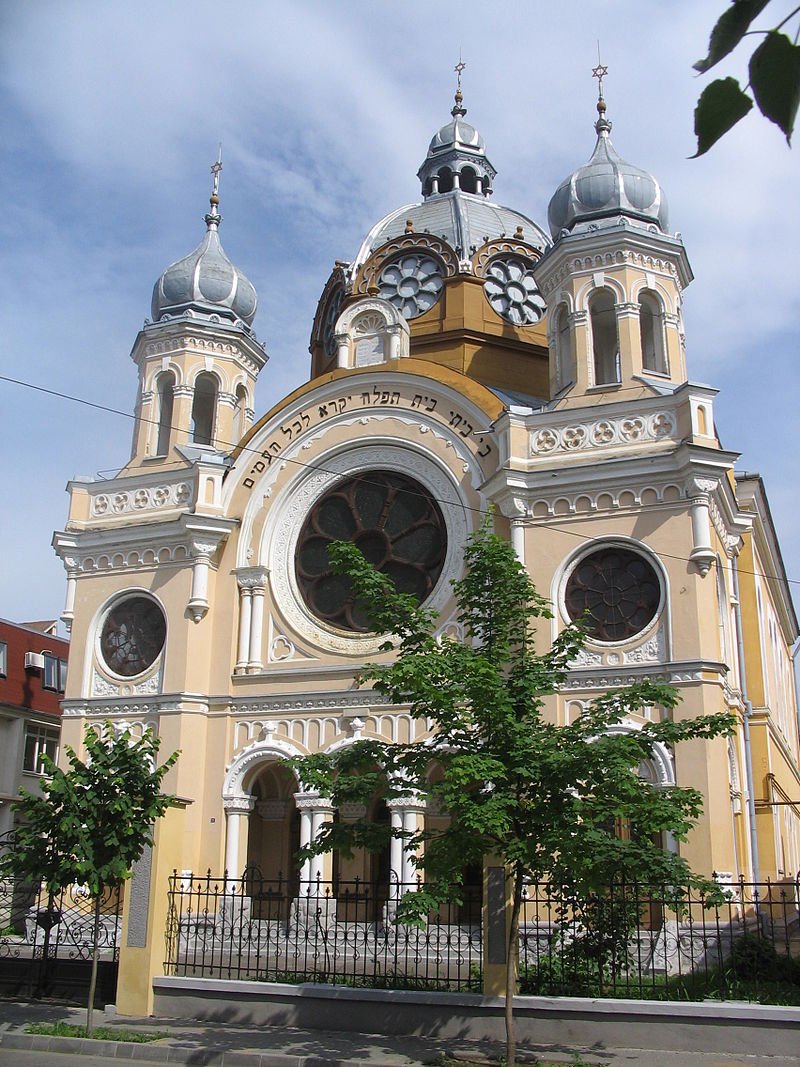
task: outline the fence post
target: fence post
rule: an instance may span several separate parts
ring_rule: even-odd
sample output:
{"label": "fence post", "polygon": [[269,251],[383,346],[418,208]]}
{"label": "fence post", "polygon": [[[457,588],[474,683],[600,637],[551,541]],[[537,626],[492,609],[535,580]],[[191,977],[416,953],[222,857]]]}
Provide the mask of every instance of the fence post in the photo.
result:
{"label": "fence post", "polygon": [[512,881],[501,858],[495,855],[488,855],[484,858],[483,871],[482,931],[483,957],[483,993],[490,996],[501,996],[505,995],[508,945],[511,917],[512,893]]}
{"label": "fence post", "polygon": [[180,854],[183,840],[186,802],[170,808],[155,826],[153,848],[147,848],[134,868],[132,878],[125,884],[117,988],[117,1010],[120,1015],[145,1016],[153,1014],[153,976],[163,974],[166,946],[166,936],[169,911],[169,878],[172,872],[171,862]]}

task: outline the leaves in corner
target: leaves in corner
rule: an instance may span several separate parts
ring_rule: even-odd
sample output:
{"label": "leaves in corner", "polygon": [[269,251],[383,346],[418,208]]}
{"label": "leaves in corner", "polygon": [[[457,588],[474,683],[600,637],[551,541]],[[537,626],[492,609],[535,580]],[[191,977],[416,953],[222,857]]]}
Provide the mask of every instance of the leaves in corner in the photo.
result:
{"label": "leaves in corner", "polygon": [[750,58],[749,70],[751,87],[757,104],[763,115],[779,126],[790,145],[796,116],[800,102],[800,46],[793,44],[786,35],[772,30]]}
{"label": "leaves in corner", "polygon": [[694,64],[692,68],[701,73],[706,72],[734,49],[744,36],[752,22],[765,7],[770,0],[734,0],[716,23],[710,35],[708,55]]}
{"label": "leaves in corner", "polygon": [[717,140],[727,132],[751,110],[754,102],[741,88],[737,80],[732,77],[714,80],[704,90],[699,99],[695,112],[695,133],[697,137],[697,152],[690,158],[697,158],[709,150]]}

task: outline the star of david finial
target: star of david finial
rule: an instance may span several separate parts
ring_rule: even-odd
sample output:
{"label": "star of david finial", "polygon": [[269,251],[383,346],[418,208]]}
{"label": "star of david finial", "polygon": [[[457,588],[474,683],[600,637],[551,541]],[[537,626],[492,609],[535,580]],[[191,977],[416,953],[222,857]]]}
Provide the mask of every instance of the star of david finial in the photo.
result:
{"label": "star of david finial", "polygon": [[608,67],[600,64],[598,64],[592,71],[593,76],[597,78],[601,83],[603,77],[607,75],[608,71]]}
{"label": "star of david finial", "polygon": [[467,65],[462,59],[460,53],[459,57],[459,61],[455,66],[454,70],[457,74],[457,87],[458,91],[461,91],[461,83],[462,73]]}
{"label": "star of david finial", "polygon": [[221,142],[218,146],[218,155],[216,161],[211,165],[210,169],[213,176],[213,185],[212,196],[217,198],[218,202],[219,184],[219,175],[223,167],[221,160]]}

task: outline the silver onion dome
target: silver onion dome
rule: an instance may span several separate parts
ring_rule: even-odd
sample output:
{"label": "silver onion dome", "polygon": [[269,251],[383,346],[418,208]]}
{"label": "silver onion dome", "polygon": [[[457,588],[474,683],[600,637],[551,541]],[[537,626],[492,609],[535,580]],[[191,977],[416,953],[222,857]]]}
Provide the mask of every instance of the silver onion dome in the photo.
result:
{"label": "silver onion dome", "polygon": [[666,197],[658,181],[649,173],[625,161],[616,151],[610,139],[611,122],[605,118],[606,104],[601,95],[597,105],[599,117],[594,126],[598,136],[594,151],[589,161],[562,181],[551,200],[548,209],[548,222],[554,240],[564,230],[571,230],[580,223],[597,222],[604,219],[615,220],[622,216],[636,222],[658,226],[663,233],[668,231],[668,211]]}
{"label": "silver onion dome", "polygon": [[167,267],[155,284],[152,297],[151,310],[152,321],[156,322],[165,317],[187,314],[204,317],[217,316],[251,325],[257,309],[257,296],[255,288],[243,272],[230,262],[221,245],[218,229],[222,219],[218,212],[217,175],[215,175],[214,192],[210,198],[211,210],[205,217],[207,229],[203,239],[194,251]]}

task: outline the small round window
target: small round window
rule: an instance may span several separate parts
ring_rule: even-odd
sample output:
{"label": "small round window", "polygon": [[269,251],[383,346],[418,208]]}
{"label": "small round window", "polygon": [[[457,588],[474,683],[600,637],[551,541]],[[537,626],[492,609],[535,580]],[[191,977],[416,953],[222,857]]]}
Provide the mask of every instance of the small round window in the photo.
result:
{"label": "small round window", "polygon": [[655,617],[661,600],[661,584],[655,569],[644,557],[631,550],[616,546],[610,546],[587,554],[575,567],[566,583],[565,602],[567,614],[572,621],[581,623],[590,637],[598,641],[615,642],[627,639],[643,631]]}
{"label": "small round window", "polygon": [[357,632],[369,631],[369,620],[363,608],[355,601],[349,579],[331,572],[327,549],[334,540],[351,541],[378,570],[388,575],[400,592],[413,594],[420,603],[431,594],[442,571],[446,550],[446,534],[443,516],[432,495],[417,482],[403,475],[385,471],[371,471],[339,483],[317,501],[301,529],[296,548],[295,570],[298,587],[307,606],[317,617],[341,629]]}
{"label": "small round window", "polygon": [[157,603],[147,597],[135,596],[119,602],[110,610],[104,622],[100,637],[100,651],[105,664],[112,673],[124,677],[133,677],[146,671],[157,659],[163,648],[166,635],[166,625],[163,613]]}

